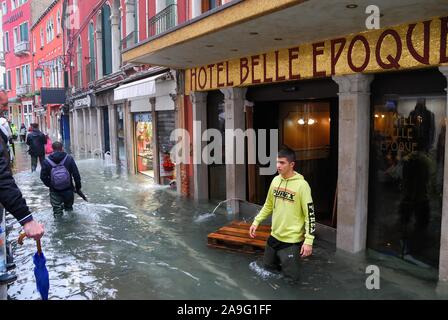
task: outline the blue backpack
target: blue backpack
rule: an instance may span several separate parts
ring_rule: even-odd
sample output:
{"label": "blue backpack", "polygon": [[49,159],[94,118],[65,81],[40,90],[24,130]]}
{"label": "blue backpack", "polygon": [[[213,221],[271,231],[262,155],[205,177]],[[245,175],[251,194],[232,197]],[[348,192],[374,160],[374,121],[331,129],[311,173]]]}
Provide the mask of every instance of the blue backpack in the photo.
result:
{"label": "blue backpack", "polygon": [[51,184],[54,189],[60,191],[69,189],[72,186],[71,177],[70,173],[64,165],[65,162],[68,156],[67,154],[64,159],[58,164],[55,163],[48,158],[47,159],[52,168],[51,171]]}

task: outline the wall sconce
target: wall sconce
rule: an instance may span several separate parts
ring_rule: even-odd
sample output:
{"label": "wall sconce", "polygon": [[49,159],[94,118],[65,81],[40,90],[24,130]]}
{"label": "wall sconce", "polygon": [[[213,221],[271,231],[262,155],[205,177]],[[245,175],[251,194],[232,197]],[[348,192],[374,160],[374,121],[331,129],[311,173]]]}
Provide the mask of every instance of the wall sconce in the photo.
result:
{"label": "wall sconce", "polygon": [[40,66],[35,69],[35,74],[37,78],[42,78],[43,76],[44,71],[42,67],[41,68]]}

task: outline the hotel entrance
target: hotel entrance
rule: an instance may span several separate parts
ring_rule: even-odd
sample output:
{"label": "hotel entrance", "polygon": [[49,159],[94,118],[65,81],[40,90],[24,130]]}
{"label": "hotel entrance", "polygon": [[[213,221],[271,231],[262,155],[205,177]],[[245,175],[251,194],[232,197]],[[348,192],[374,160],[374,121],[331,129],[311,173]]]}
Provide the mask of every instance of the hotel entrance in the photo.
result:
{"label": "hotel entrance", "polygon": [[[330,81],[323,80],[316,83],[301,85],[304,91],[299,94],[298,90],[291,92],[294,85],[288,87],[282,86],[275,88],[276,86],[267,87],[266,92],[262,94],[253,90],[249,96],[255,100],[259,97],[264,97],[265,101],[256,101],[253,110],[253,118],[254,128],[257,133],[257,145],[259,142],[258,129],[278,129],[278,147],[286,146],[295,151],[296,157],[295,171],[302,174],[311,187],[316,213],[316,221],[325,225],[336,228],[337,214],[336,210],[338,157],[338,99],[336,95],[336,89]],[[269,176],[263,176],[259,174],[260,168],[264,166],[258,163],[255,167],[255,180],[248,178],[249,189],[255,187],[255,196],[251,200],[258,204],[263,205],[266,198],[270,183],[276,174]],[[306,93],[308,85],[312,87],[317,85],[322,82],[322,92],[334,97],[311,99],[300,99]],[[268,101],[270,95],[274,99],[283,99],[279,100]],[[269,94],[270,90],[274,95]]]}

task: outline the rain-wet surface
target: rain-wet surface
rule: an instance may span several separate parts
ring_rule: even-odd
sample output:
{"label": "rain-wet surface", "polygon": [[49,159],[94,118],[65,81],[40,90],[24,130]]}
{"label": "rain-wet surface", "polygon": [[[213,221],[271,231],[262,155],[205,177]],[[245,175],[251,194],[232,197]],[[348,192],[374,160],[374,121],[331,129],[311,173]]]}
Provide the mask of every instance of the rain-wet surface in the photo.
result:
{"label": "rain-wet surface", "polygon": [[[166,187],[154,185],[151,180],[141,176],[129,176],[122,170],[101,160],[90,159],[77,161],[82,176],[83,190],[90,202],[76,198],[73,212],[65,213],[60,217],[54,217],[49,201],[48,189],[41,183],[38,172],[34,173],[29,172],[30,164],[23,145],[17,145],[17,162],[18,172],[15,177],[36,219],[44,223],[46,232],[42,241],[50,277],[49,300],[68,299],[386,299],[447,298],[446,291],[437,290],[436,271],[410,267],[408,271],[403,271],[402,263],[386,256],[372,254],[369,260],[336,252],[333,245],[322,241],[316,241],[313,256],[302,262],[302,277],[298,283],[290,283],[278,274],[272,274],[260,267],[260,257],[207,248],[207,234],[233,220],[224,210],[217,210],[216,215],[211,215],[216,203],[199,204],[189,199],[180,197]],[[41,299],[35,288],[32,257],[36,247],[32,240],[27,239],[22,247],[14,244],[14,254],[18,279],[7,291],[11,299]],[[380,262],[381,277],[380,290],[367,290],[366,285],[366,265]],[[19,226],[15,223],[15,230],[9,235],[10,239],[18,236]]]}

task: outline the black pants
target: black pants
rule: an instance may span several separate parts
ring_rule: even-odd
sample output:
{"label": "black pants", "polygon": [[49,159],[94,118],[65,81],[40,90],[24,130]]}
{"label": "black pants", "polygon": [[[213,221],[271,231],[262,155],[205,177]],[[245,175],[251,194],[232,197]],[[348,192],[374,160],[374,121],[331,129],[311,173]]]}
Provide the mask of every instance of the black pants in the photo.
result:
{"label": "black pants", "polygon": [[25,142],[25,137],[27,136],[23,135],[20,135],[20,140],[21,142]]}
{"label": "black pants", "polygon": [[67,210],[73,210],[74,197],[74,193],[71,189],[70,190],[60,192],[50,191],[50,201],[53,208],[53,213],[56,215],[62,215],[64,209]]}
{"label": "black pants", "polygon": [[45,158],[45,156],[35,156],[31,155],[31,170],[32,172],[36,171],[37,165],[38,159],[41,167],[42,167],[42,164]]}
{"label": "black pants", "polygon": [[281,249],[277,250],[266,244],[263,260],[264,266],[269,270],[278,271],[282,271],[285,277],[295,281],[299,280],[300,268],[300,251],[302,243],[298,244],[293,244],[286,248]]}

